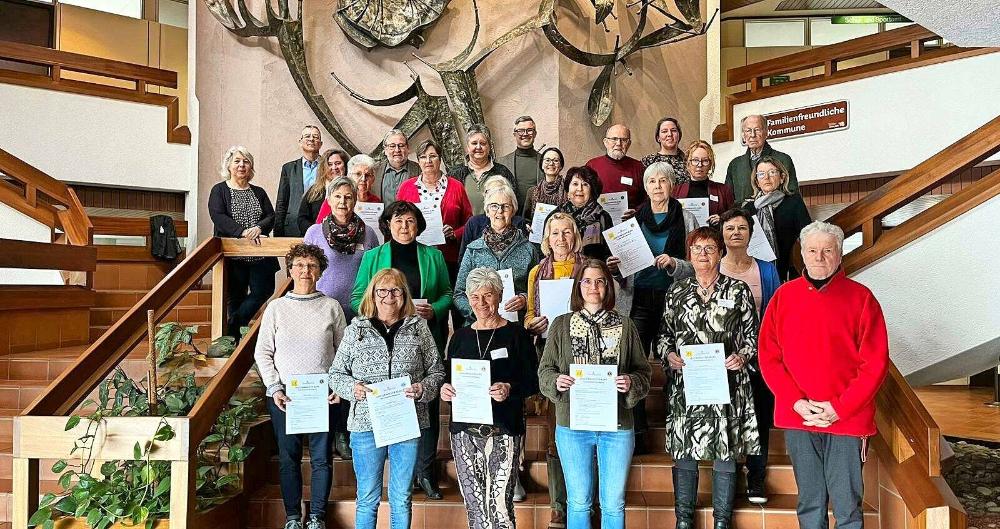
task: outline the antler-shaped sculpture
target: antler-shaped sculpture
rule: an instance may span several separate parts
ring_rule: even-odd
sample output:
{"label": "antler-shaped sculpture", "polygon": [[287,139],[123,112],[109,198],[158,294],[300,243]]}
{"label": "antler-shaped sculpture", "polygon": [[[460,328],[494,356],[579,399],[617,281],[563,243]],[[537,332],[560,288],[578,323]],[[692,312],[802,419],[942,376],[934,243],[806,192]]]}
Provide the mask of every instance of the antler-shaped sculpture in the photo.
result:
{"label": "antler-shaped sculpture", "polygon": [[234,35],[243,38],[257,37],[264,38],[276,37],[290,73],[307,103],[324,127],[329,131],[341,148],[351,155],[358,154],[359,150],[347,136],[324,98],[314,87],[311,80],[305,54],[302,26],[302,0],[298,0],[297,17],[293,18],[289,11],[288,0],[277,0],[278,12],[274,10],[270,2],[266,2],[266,22],[259,20],[249,11],[244,0],[236,0],[237,10],[234,10],[230,0],[206,0],[206,5],[215,18]]}
{"label": "antler-shaped sculpture", "polygon": [[[620,46],[617,37],[613,53],[601,54],[584,51],[571,44],[561,33],[557,27],[554,12],[548,22],[542,26],[543,31],[550,43],[563,55],[569,59],[582,65],[603,68],[592,88],[588,101],[588,110],[593,126],[602,126],[609,116],[614,104],[613,83],[616,64],[621,63],[623,68],[631,75],[625,60],[630,55],[643,49],[677,42],[705,34],[715,16],[706,24],[701,24],[697,30],[693,28],[700,23],[699,0],[676,0],[677,8],[687,20],[680,20],[669,13],[665,6],[659,5],[662,0],[639,0],[629,6],[641,3],[637,28],[624,44]],[[673,22],[643,36],[648,19],[648,10],[651,6]],[[606,6],[604,2],[596,1],[598,23],[602,23],[607,14],[603,11]]]}

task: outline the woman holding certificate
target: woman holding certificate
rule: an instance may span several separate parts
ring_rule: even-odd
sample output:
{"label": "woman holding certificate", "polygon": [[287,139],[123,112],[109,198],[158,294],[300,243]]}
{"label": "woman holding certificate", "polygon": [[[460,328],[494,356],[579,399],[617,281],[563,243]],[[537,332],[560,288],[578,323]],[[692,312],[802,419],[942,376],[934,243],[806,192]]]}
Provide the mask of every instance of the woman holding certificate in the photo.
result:
{"label": "woman holding certificate", "polygon": [[[406,277],[407,293],[415,307],[416,314],[428,323],[440,356],[443,356],[448,329],[447,317],[452,303],[452,291],[444,258],[440,250],[418,243],[415,238],[426,229],[426,223],[419,209],[412,202],[396,201],[387,206],[379,220],[381,230],[387,237],[386,243],[365,252],[355,280],[351,306],[358,312],[364,295],[377,273],[391,267]],[[416,474],[417,483],[431,499],[442,499],[431,472],[436,454],[439,423],[438,410],[440,401],[434,400],[430,402],[429,425],[424,428]]]}
{"label": "woman holding certificate", "polygon": [[[624,525],[625,487],[634,445],[632,408],[648,394],[651,371],[640,342],[638,332],[630,320],[615,311],[615,296],[612,276],[604,262],[593,259],[577,264],[571,296],[571,312],[558,317],[552,322],[538,372],[541,392],[555,404],[557,413],[556,440],[567,488],[567,529],[589,529],[594,483],[593,461],[596,453],[601,511],[601,528],[606,529],[622,529]],[[608,399],[617,401],[615,407]]]}
{"label": "woman holding certificate", "polygon": [[788,170],[780,161],[769,156],[763,156],[755,165],[754,174],[751,175],[751,185],[755,193],[754,197],[745,201],[742,206],[747,211],[755,216],[758,227],[762,232],[776,257],[775,263],[779,277],[782,282],[799,277],[800,272],[791,265],[791,253],[802,229],[812,221],[801,195],[790,191]]}
{"label": "woman holding certificate", "polygon": [[537,204],[546,204],[558,207],[565,203],[567,199],[565,183],[562,171],[565,166],[564,157],[561,151],[555,147],[546,147],[539,154],[539,162],[541,171],[545,178],[529,188],[527,192],[526,202],[523,210],[526,223],[531,226],[535,208]]}
{"label": "woman holding certificate", "polygon": [[[309,244],[298,244],[291,247],[285,258],[294,285],[292,291],[267,305],[262,316],[254,357],[266,389],[267,401],[278,446],[280,485],[286,516],[286,529],[322,529],[325,518],[325,513],[332,480],[332,470],[329,458],[333,441],[330,431],[337,419],[340,398],[336,392],[330,393],[327,371],[339,351],[346,325],[344,314],[338,301],[317,290],[317,283],[329,262],[320,247]],[[303,453],[303,435],[307,431],[311,464],[311,481],[309,518],[303,525],[301,460]],[[309,321],[309,325],[301,325],[301,321]],[[301,390],[312,389],[309,395]]]}
{"label": "woman holding certificate", "polygon": [[469,271],[466,280],[469,303],[476,317],[472,326],[456,330],[449,344],[446,380],[441,389],[441,399],[452,403],[452,418],[449,428],[460,490],[466,505],[470,529],[514,528],[513,500],[522,438],[525,433],[525,422],[522,410],[525,398],[538,392],[536,355],[530,335],[519,325],[508,322],[498,312],[502,301],[503,284],[499,275],[494,269],[482,267]]}
{"label": "woman holding certificate", "polygon": [[570,168],[567,172],[565,182],[568,200],[556,210],[567,213],[572,216],[582,237],[583,243],[582,253],[590,258],[603,260],[612,255],[601,232],[613,226],[612,218],[602,207],[598,202],[598,198],[602,192],[603,186],[597,173],[588,166]]}
{"label": "woman holding certificate", "polygon": [[747,365],[756,355],[757,339],[757,320],[752,293],[744,282],[722,275],[718,268],[725,249],[722,237],[715,228],[703,227],[692,231],[687,238],[688,254],[696,275],[674,283],[667,295],[658,348],[667,361],[667,450],[674,458],[673,477],[677,529],[692,529],[698,489],[698,461],[713,461],[712,492],[715,529],[728,529],[731,521],[736,482],[736,461],[744,455],[758,454],[760,449],[753,397]]}
{"label": "woman holding certificate", "polygon": [[512,225],[512,220],[517,209],[517,199],[513,190],[506,186],[498,186],[488,189],[484,197],[487,218],[489,223],[480,239],[469,244],[463,256],[458,272],[454,296],[454,302],[466,322],[472,322],[476,317],[469,298],[466,282],[471,271],[480,267],[488,267],[510,275],[509,279],[513,288],[511,292],[501,291],[500,295],[506,295],[501,306],[507,318],[518,320],[517,314],[525,309],[527,302],[527,278],[529,270],[538,262],[537,250],[523,233]]}
{"label": "woman holding certificate", "polygon": [[687,149],[686,159],[687,171],[690,176],[689,181],[681,183],[675,187],[674,197],[679,199],[688,198],[702,198],[708,200],[708,225],[717,226],[719,222],[719,215],[733,206],[735,201],[732,189],[726,184],[710,180],[715,168],[715,156],[711,145],[703,140],[694,140]]}
{"label": "woman holding certificate", "polygon": [[[417,457],[420,432],[430,426],[428,404],[436,399],[439,385],[445,376],[434,339],[425,318],[419,315],[413,303],[406,276],[396,269],[382,269],[373,276],[364,289],[358,315],[345,331],[343,340],[330,370],[330,382],[332,390],[352,402],[348,425],[353,453],[353,466],[357,481],[355,528],[374,529],[381,498],[385,463],[389,462],[388,491],[391,529],[406,529],[410,526],[412,483]],[[375,386],[407,379],[412,382],[402,392],[404,397],[415,401],[416,422],[413,422],[413,407],[409,407],[409,415],[399,412],[404,406],[396,406],[397,415],[385,416],[374,414],[371,409],[381,398]],[[385,444],[386,438],[399,440]]]}

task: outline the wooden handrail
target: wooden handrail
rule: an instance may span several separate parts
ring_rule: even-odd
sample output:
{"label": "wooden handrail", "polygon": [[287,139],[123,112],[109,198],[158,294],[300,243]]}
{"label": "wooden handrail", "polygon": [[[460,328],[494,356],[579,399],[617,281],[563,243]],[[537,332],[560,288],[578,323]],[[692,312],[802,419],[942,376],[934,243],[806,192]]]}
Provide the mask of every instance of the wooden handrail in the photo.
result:
{"label": "wooden handrail", "polygon": [[[918,24],[816,48],[727,70],[727,86],[734,86],[749,83],[751,89],[725,96],[722,112],[724,121],[713,131],[712,138],[714,143],[734,142],[734,106],[754,101],[896,72],[999,51],[1000,48],[965,48],[954,46],[925,49],[924,42],[941,38]],[[845,69],[839,69],[839,62],[895,49],[910,46],[910,54],[904,57],[891,58]],[[823,68],[822,72],[777,85],[763,86],[763,80],[771,76],[789,74],[811,68]]]}
{"label": "wooden handrail", "polygon": [[107,59],[15,42],[0,41],[0,56],[6,59],[26,63],[49,66],[56,66],[63,71],[71,71],[114,78],[170,88],[177,88],[178,77],[176,72],[126,62]]}
{"label": "wooden handrail", "polygon": [[[167,142],[191,145],[191,133],[188,127],[179,124],[180,112],[180,101],[178,97],[147,92],[149,86],[178,88],[178,76],[176,72],[151,67],[24,44],[0,41],[0,59],[47,66],[51,69],[49,75],[32,73],[0,67],[0,83],[12,84],[161,106],[167,110]],[[68,79],[61,76],[64,71],[77,72],[134,82],[134,88],[125,88],[92,82]]]}

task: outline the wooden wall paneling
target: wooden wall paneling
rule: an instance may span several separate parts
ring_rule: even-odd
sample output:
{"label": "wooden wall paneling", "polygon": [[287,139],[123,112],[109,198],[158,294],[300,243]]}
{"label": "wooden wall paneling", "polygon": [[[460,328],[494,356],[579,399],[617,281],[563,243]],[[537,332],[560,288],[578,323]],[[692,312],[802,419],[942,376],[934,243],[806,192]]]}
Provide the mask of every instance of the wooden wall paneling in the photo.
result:
{"label": "wooden wall paneling", "polygon": [[96,268],[96,248],[92,246],[81,246],[63,245],[4,239],[0,239],[0,268],[52,269],[57,270],[80,271],[93,272]]}
{"label": "wooden wall paneling", "polygon": [[63,285],[45,286],[17,285],[2,285],[0,289],[0,311],[5,310],[40,309],[77,307],[93,307],[95,299],[94,291],[78,286]]}

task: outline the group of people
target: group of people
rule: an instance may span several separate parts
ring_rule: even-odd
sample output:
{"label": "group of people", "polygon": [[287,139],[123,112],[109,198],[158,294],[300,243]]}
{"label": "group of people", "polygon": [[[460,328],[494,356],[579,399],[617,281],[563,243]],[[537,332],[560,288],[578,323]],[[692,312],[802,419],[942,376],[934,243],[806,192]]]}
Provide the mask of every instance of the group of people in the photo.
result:
{"label": "group of people", "polygon": [[[632,455],[647,451],[645,402],[652,382],[652,358],[661,362],[666,376],[666,450],[672,457],[677,528],[693,528],[700,462],[711,462],[714,528],[730,528],[738,474],[745,464],[749,501],[763,503],[770,428],[784,428],[799,488],[799,517],[803,529],[825,529],[828,499],[840,527],[861,529],[861,464],[874,424],[874,396],[887,368],[887,338],[878,303],[866,288],[846,277],[840,267],[844,233],[836,226],[811,220],[800,195],[791,158],[768,145],[765,119],[750,115],[740,122],[747,152],[730,162],[724,184],[710,179],[717,165],[711,144],[697,139],[682,150],[680,122],[664,117],[654,131],[660,150],[638,161],[628,156],[632,134],[625,125],[610,126],[604,137],[605,154],[570,168],[558,147],[535,150],[536,124],[529,115],[514,120],[515,151],[494,161],[490,129],[479,124],[466,131],[466,164],[442,169],[441,149],[432,139],[420,143],[411,162],[407,135],[392,129],[382,139],[386,161],[322,150],[319,128],[306,126],[299,141],[304,156],[283,166],[275,209],[262,188],[252,185],[254,159],[244,147],[233,147],[222,157],[222,181],[213,188],[208,204],[217,236],[258,240],[268,234],[303,238],[284,258],[294,289],[264,308],[255,356],[267,394],[279,450],[281,486],[289,529],[322,529],[331,482],[331,455],[352,460],[357,482],[356,527],[375,528],[387,461],[390,527],[408,528],[414,486],[431,499],[443,498],[435,476],[441,401],[452,402],[459,392],[452,383],[451,363],[457,359],[488,360],[491,372],[492,425],[449,421],[450,443],[470,528],[514,528],[514,502],[525,499],[522,477],[527,408],[548,416],[551,437],[546,455],[553,528],[588,529],[598,496],[602,528],[624,527],[625,488]],[[570,364],[616,365],[616,431],[573,430]],[[277,258],[243,257],[227,260],[227,333],[236,337],[273,292]],[[405,376],[411,381],[404,394],[415,401],[420,437],[382,446],[376,444],[368,401],[372,384]],[[302,436],[285,433],[286,385],[292,374],[329,373],[330,432]],[[629,200],[623,219],[635,218],[654,257],[654,264],[625,278],[602,233],[615,222],[598,199],[609,192],[624,192]],[[725,404],[687,405],[684,381],[686,346],[709,344],[723,348],[729,399]],[[572,278],[568,311],[550,321],[542,309],[542,281]],[[429,201],[439,209],[445,244],[429,247],[416,240],[428,227],[422,210]],[[306,436],[311,460],[311,501],[303,516],[300,462]],[[748,254],[753,231],[761,229],[776,259],[765,261]],[[384,207],[376,229],[354,212],[358,202],[381,202]],[[678,198],[708,198],[709,220],[703,227]],[[541,224],[540,244],[529,241],[538,203],[554,207]],[[791,253],[798,240],[806,270],[795,269]],[[513,292],[505,287],[501,272],[511,275]]]}

